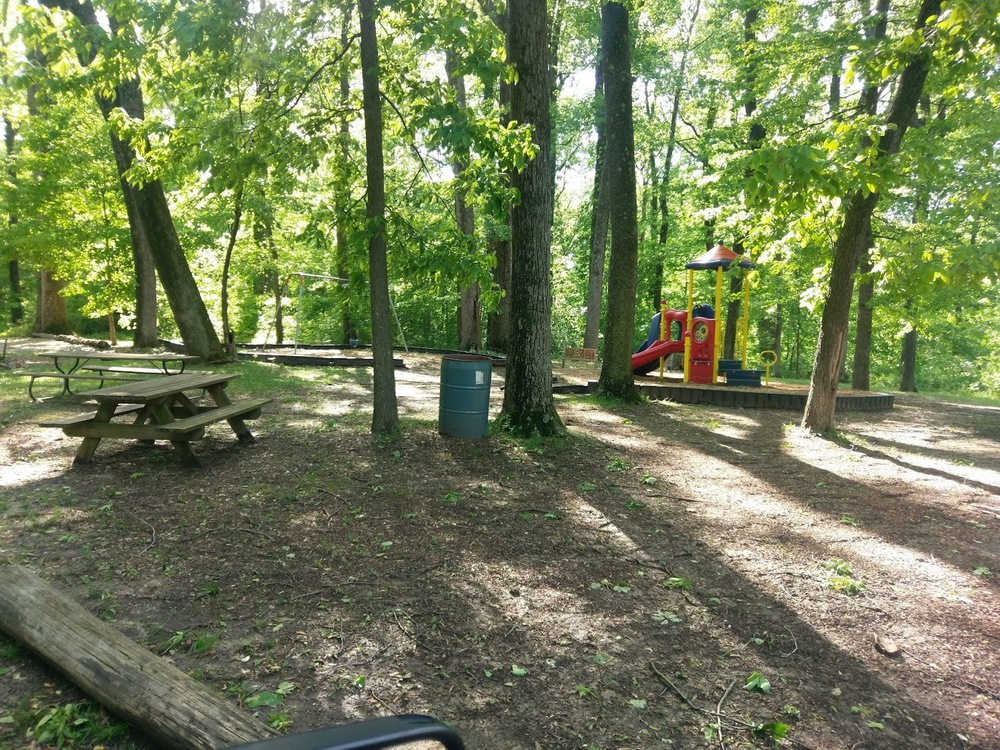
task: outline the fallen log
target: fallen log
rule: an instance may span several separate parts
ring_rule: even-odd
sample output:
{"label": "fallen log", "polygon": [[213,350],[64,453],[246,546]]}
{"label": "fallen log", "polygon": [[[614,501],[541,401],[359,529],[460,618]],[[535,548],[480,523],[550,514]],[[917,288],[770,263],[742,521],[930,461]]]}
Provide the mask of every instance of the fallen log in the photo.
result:
{"label": "fallen log", "polygon": [[156,656],[92,615],[81,606],[25,568],[16,565],[0,566],[0,628],[63,673],[86,693],[114,713],[129,721],[163,747],[172,750],[215,750],[275,737],[275,732],[164,660]]}

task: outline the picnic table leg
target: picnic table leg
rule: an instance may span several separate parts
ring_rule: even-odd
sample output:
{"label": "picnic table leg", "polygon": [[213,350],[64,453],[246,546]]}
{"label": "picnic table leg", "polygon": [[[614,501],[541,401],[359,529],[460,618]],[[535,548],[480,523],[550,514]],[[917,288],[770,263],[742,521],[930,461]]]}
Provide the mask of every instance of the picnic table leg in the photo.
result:
{"label": "picnic table leg", "polygon": [[[80,446],[74,459],[74,464],[86,464],[91,462],[97,448],[101,441],[101,437],[85,437]],[[92,422],[99,423],[108,423],[113,416],[117,407],[117,403],[113,402],[102,402],[99,406]]]}
{"label": "picnic table leg", "polygon": [[[132,423],[135,426],[141,426],[152,419],[153,411],[153,407],[147,404],[138,412]],[[155,440],[149,439],[142,439],[137,442],[143,445],[151,446],[155,444]]]}
{"label": "picnic table leg", "polygon": [[[242,417],[237,416],[227,419],[227,421],[237,437],[240,444],[254,444],[256,441],[253,435],[245,423]],[[226,406],[232,403],[226,394],[223,385],[210,386],[206,389],[209,395],[217,406]]]}
{"label": "picnic table leg", "polygon": [[[170,442],[179,455],[182,462],[185,466],[192,467],[200,467],[200,462],[193,452],[188,441],[172,440]],[[160,424],[166,424],[174,420],[170,407],[170,403],[163,401],[152,407],[152,414],[155,421]]]}

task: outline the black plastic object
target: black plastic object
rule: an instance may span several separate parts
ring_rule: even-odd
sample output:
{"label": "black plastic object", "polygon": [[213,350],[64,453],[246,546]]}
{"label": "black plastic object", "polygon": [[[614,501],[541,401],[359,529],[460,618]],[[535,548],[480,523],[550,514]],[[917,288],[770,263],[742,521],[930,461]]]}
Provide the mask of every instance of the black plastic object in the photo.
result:
{"label": "black plastic object", "polygon": [[434,718],[426,715],[411,714],[372,719],[303,733],[284,736],[240,746],[230,750],[378,750],[395,747],[420,740],[439,741],[446,750],[465,750],[465,746],[460,736],[455,730]]}

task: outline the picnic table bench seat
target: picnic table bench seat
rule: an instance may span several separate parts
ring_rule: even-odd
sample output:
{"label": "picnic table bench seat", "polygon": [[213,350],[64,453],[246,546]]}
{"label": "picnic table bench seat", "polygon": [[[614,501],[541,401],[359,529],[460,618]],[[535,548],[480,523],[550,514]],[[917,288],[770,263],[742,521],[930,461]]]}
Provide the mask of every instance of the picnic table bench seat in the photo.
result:
{"label": "picnic table bench seat", "polygon": [[[171,434],[184,434],[216,422],[240,417],[244,419],[255,419],[261,415],[262,407],[273,401],[269,397],[259,399],[243,399],[224,406],[206,407],[197,414],[179,419],[157,426],[158,429]],[[238,437],[242,440],[242,434]]]}
{"label": "picnic table bench seat", "polygon": [[[96,411],[86,411],[68,417],[56,419],[50,419],[39,423],[40,426],[47,427],[65,427],[93,421],[96,415]],[[141,404],[121,404],[115,410],[113,416],[118,416],[139,411],[145,407]]]}
{"label": "picnic table bench seat", "polygon": [[[84,365],[79,369],[104,373],[141,375],[158,376],[180,374],[181,370],[173,370],[165,371],[161,369],[153,367],[123,366],[110,366],[96,364],[92,365]],[[198,375],[211,374],[206,371],[199,371],[184,369],[183,374],[194,374]]]}

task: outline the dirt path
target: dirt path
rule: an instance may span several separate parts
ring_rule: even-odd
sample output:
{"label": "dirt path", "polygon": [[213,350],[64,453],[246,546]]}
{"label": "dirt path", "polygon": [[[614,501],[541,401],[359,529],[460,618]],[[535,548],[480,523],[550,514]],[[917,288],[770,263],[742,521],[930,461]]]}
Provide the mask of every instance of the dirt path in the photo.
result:
{"label": "dirt path", "polygon": [[[802,434],[792,413],[650,403],[623,410],[580,397],[557,397],[574,439],[542,445],[446,439],[436,433],[438,357],[409,357],[396,382],[406,432],[399,445],[373,446],[367,434],[371,374],[297,370],[255,428],[259,443],[245,450],[220,431],[198,448],[207,468],[191,473],[175,464],[168,449],[102,445],[93,467],[70,469],[75,442],[33,424],[58,406],[0,402],[0,406],[26,416],[0,430],[0,560],[28,565],[133,637],[284,729],[299,730],[392,712],[429,712],[453,722],[477,749],[767,747],[786,724],[785,746],[816,748],[1000,748],[1000,410],[903,396],[892,413],[846,416],[835,441]],[[23,654],[0,648],[0,716],[21,716],[28,702],[56,702],[63,685]],[[29,747],[19,720],[0,724],[0,747]],[[136,746],[134,737],[104,743],[109,750]],[[503,396],[493,388],[494,415]]]}

